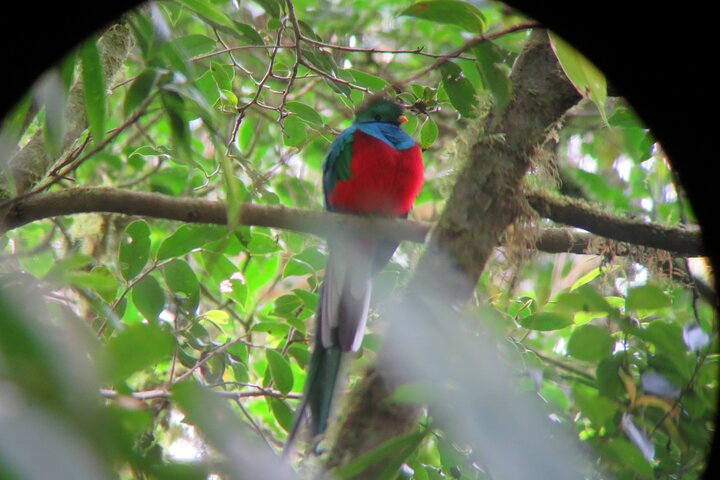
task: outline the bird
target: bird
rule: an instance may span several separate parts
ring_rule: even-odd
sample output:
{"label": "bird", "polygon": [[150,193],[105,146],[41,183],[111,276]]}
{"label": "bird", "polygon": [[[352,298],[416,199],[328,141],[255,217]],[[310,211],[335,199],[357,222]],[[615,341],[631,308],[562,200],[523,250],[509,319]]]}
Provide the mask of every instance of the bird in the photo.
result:
{"label": "bird", "polygon": [[[338,135],[332,143],[324,161],[322,183],[326,210],[341,213],[406,218],[423,184],[424,172],[421,149],[412,137],[402,130],[401,125],[408,120],[403,114],[404,106],[386,96],[372,96],[357,110],[353,124]],[[360,349],[365,330],[372,286],[371,280],[390,260],[399,242],[366,236],[354,232],[336,232],[328,241],[328,259],[319,295],[318,308],[316,313],[313,352],[310,358],[304,391],[286,441],[285,452],[290,449],[300,428],[309,413],[313,439],[326,431],[342,359]]]}

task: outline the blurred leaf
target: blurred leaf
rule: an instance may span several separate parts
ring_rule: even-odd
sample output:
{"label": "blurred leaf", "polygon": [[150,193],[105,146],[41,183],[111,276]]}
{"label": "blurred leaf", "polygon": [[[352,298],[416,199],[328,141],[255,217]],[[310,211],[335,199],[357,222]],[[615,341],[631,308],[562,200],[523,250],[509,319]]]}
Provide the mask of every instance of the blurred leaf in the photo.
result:
{"label": "blurred leaf", "polygon": [[152,321],[156,320],[159,314],[164,310],[165,302],[165,294],[163,289],[152,275],[148,275],[134,285],[132,289],[132,296],[134,305],[146,319]]}
{"label": "blurred leaf", "polygon": [[294,379],[292,371],[288,362],[278,351],[271,349],[267,349],[266,354],[268,365],[275,387],[282,393],[288,393],[292,388],[294,383]]}
{"label": "blurred leaf", "polygon": [[629,442],[622,438],[613,438],[603,445],[601,450],[613,458],[621,465],[629,467],[636,474],[640,475],[645,478],[654,478],[652,465],[643,457],[642,453]]}
{"label": "blurred leaf", "polygon": [[590,282],[599,276],[602,272],[599,267],[592,270],[574,282],[569,291],[577,290],[576,289]]}
{"label": "blurred leaf", "polygon": [[191,133],[187,122],[183,116],[187,111],[186,105],[184,100],[179,94],[165,90],[161,96],[162,102],[168,119],[173,140],[174,153],[173,157],[175,161],[188,165],[195,165],[193,159],[191,143]]}
{"label": "blurred leaf", "polygon": [[275,418],[280,426],[286,431],[290,431],[293,421],[293,413],[284,401],[277,398],[270,397],[266,397],[266,400]]}
{"label": "blurred leaf", "polygon": [[512,92],[512,84],[509,78],[509,70],[504,61],[506,54],[499,46],[492,42],[484,42],[471,49],[477,60],[477,68],[481,76],[484,86],[491,94],[494,100],[494,104],[496,115],[502,113],[510,100]]}
{"label": "blurred leaf", "polygon": [[618,370],[621,366],[623,360],[621,356],[604,357],[598,364],[595,372],[599,391],[601,395],[611,398],[619,397],[624,391],[623,384],[618,374]]}
{"label": "blurred leaf", "polygon": [[239,37],[247,42],[252,45],[263,45],[264,43],[262,36],[250,25],[232,20],[236,31]]}
{"label": "blurred leaf", "polygon": [[634,332],[637,337],[650,342],[654,345],[657,353],[666,357],[672,364],[685,378],[689,379],[691,374],[691,368],[687,361],[686,352],[686,348],[682,336],[682,329],[678,325],[660,320],[651,322],[644,328],[638,329]]}
{"label": "blurred leaf", "polygon": [[540,313],[532,314],[519,320],[520,325],[531,330],[548,331],[561,329],[573,324],[573,321],[571,317],[557,312],[542,312]]}
{"label": "blurred leaf", "polygon": [[203,17],[211,22],[224,27],[232,27],[233,25],[229,18],[225,14],[218,10],[212,2],[207,2],[200,0],[177,0],[179,1]]}
{"label": "blurred leaf", "polygon": [[383,471],[372,478],[389,480],[395,478],[399,469],[402,464],[422,442],[427,434],[425,430],[420,430],[396,437],[385,441],[370,451],[363,454],[344,465],[331,471],[334,476],[340,479],[347,479],[354,478],[372,466],[385,462],[385,467]]}
{"label": "blurred leaf", "polygon": [[199,55],[212,51],[217,42],[215,40],[204,35],[196,34],[192,34],[181,37],[174,41],[178,48],[185,52],[189,56],[193,57]]}
{"label": "blurred leaf", "polygon": [[568,354],[580,360],[595,362],[611,354],[614,346],[614,341],[607,329],[592,325],[583,325],[574,329],[567,343],[567,350]]}
{"label": "blurred leaf", "polygon": [[105,359],[105,371],[110,382],[116,383],[126,379],[132,374],[136,372],[152,366],[158,362],[170,358],[175,343],[171,333],[157,324],[137,324],[128,326],[109,341],[106,348]]}
{"label": "blurred leaf", "polygon": [[551,32],[549,33],[551,44],[561,66],[568,78],[582,96],[591,100],[597,107],[604,122],[607,123],[607,117],[605,109],[605,103],[607,95],[607,89],[605,77],[594,65],[581,54],[566,42],[555,34]]}
{"label": "blurred leaf", "polygon": [[150,95],[157,82],[158,75],[155,69],[150,68],[143,71],[132,83],[126,95],[124,105],[124,115],[127,117],[131,115]]}
{"label": "blurred leaf", "polygon": [[651,310],[662,309],[671,305],[670,299],[665,294],[659,286],[651,285],[647,285],[628,289],[625,305],[626,311]]}
{"label": "blurred leaf", "polygon": [[223,91],[231,91],[233,87],[232,82],[234,75],[234,71],[231,65],[222,64],[215,62],[210,62],[210,71],[215,82],[219,90]]}
{"label": "blurred leaf", "polygon": [[227,228],[223,226],[188,224],[183,224],[175,232],[164,240],[160,246],[157,256],[158,261],[181,256],[212,241],[217,240],[223,237],[227,234]]}
{"label": "blurred leaf", "polygon": [[150,256],[150,229],[147,223],[143,220],[136,220],[128,225],[125,229],[125,235],[120,246],[118,258],[121,274],[125,280],[131,280],[141,272],[147,263]]}
{"label": "blurred leaf", "polygon": [[357,69],[346,69],[352,76],[356,85],[366,88],[372,91],[379,92],[389,87],[388,82],[382,78]]}
{"label": "blurred leaf", "polygon": [[89,40],[81,48],[80,53],[82,64],[82,76],[84,92],[84,98],[89,126],[96,146],[102,141],[105,135],[106,109],[105,80],[102,66],[96,44],[94,40]]}
{"label": "blurred leaf", "polygon": [[421,129],[420,134],[420,145],[422,149],[427,149],[434,143],[437,138],[438,134],[438,127],[436,123],[429,116],[424,123]]}
{"label": "blurred leaf", "polygon": [[572,387],[572,396],[578,407],[582,411],[583,415],[590,419],[596,428],[601,428],[610,420],[614,417],[617,412],[617,407],[615,403],[606,397],[595,395],[591,389],[579,385]]}
{"label": "blurred leaf", "polygon": [[486,21],[485,17],[477,7],[463,1],[455,0],[432,0],[415,3],[401,12],[400,15],[409,16],[432,21],[438,23],[454,25],[458,26],[472,33],[479,34],[485,30],[486,25]]}
{"label": "blurred leaf", "polygon": [[285,106],[286,110],[297,115],[301,119],[307,123],[314,126],[321,127],[324,125],[324,121],[321,115],[313,108],[301,102],[295,101],[289,101]]}
{"label": "blurred leaf", "polygon": [[264,9],[267,14],[274,18],[279,18],[283,11],[284,7],[279,0],[256,0],[259,5]]}
{"label": "blurred leaf", "polygon": [[290,115],[283,120],[283,141],[286,146],[290,146],[297,147],[304,143],[307,138],[307,131],[304,123],[298,116]]}
{"label": "blurred leaf", "polygon": [[194,312],[199,303],[200,291],[198,280],[193,270],[184,260],[178,259],[166,265],[162,268],[163,275],[168,286],[173,293],[185,299],[183,306],[188,312]]}
{"label": "blurred leaf", "polygon": [[475,109],[477,105],[476,98],[476,91],[471,83],[464,75],[461,68],[453,62],[448,61],[440,67],[443,80],[443,85],[453,106],[463,117],[474,118],[477,116]]}

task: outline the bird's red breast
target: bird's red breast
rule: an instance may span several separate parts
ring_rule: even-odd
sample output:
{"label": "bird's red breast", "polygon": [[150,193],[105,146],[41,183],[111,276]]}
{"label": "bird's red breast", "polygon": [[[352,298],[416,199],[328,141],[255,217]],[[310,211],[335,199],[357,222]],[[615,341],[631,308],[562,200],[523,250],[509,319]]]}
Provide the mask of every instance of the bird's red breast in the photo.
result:
{"label": "bird's red breast", "polygon": [[369,213],[382,215],[399,216],[407,214],[420,190],[423,183],[424,172],[420,147],[416,145],[404,150],[399,150],[359,130],[353,133],[352,150],[350,165],[351,176],[348,180],[338,181],[328,197],[330,205],[337,211],[356,213]]}

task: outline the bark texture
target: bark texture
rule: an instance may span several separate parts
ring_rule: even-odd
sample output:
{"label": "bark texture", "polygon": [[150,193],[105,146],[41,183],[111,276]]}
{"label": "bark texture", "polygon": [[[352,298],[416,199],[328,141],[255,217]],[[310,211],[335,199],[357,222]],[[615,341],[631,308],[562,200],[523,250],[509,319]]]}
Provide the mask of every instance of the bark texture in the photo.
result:
{"label": "bark texture", "polygon": [[[15,184],[15,193],[19,195],[28,191],[36,183],[43,178],[56,159],[49,155],[45,147],[42,129],[38,129],[29,141],[8,163],[11,175]],[[133,44],[132,36],[127,26],[122,23],[117,23],[108,29],[98,42],[98,47],[107,87],[120,71]],[[78,78],[68,93],[64,116],[65,133],[63,139],[60,156],[67,152],[86,129],[88,125],[84,99],[84,86],[79,74]],[[0,179],[0,199],[12,196],[7,185]]]}
{"label": "bark texture", "polygon": [[[432,301],[426,297],[429,293],[451,304],[462,304],[470,298],[480,275],[506,229],[522,210],[522,181],[530,166],[532,156],[547,137],[548,133],[580,97],[563,73],[550,47],[546,31],[538,30],[533,33],[515,64],[511,76],[514,97],[500,117],[488,116],[483,121],[480,137],[469,149],[468,157],[441,218],[431,233],[426,250],[421,258],[405,292],[405,300],[414,304]],[[417,428],[418,409],[390,402],[387,398],[393,389],[393,382],[385,373],[382,363],[383,356],[391,357],[392,346],[384,344],[377,364],[352,392],[348,410],[326,460],[328,470],[343,465],[387,440]],[[372,478],[384,467],[380,464],[377,469],[366,470],[356,478]]]}

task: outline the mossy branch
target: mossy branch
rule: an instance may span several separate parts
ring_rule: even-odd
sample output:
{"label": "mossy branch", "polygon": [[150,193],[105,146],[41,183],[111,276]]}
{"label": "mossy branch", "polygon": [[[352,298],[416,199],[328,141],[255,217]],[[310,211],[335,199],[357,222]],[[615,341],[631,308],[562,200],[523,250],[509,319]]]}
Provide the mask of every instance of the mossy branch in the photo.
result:
{"label": "mossy branch", "polygon": [[[39,128],[33,135],[26,145],[22,148],[9,160],[8,165],[14,184],[14,190],[16,194],[23,194],[44,177],[55,161],[69,151],[69,150],[87,128],[88,123],[84,99],[84,89],[82,80],[80,75],[68,92],[66,105],[63,117],[65,132],[58,157],[49,154],[45,146],[43,129]],[[100,39],[98,43],[98,48],[107,86],[111,85],[113,80],[122,68],[133,44],[132,36],[127,26],[122,23],[117,23],[109,28]],[[0,180],[0,198],[8,198],[13,195],[3,176]]]}

